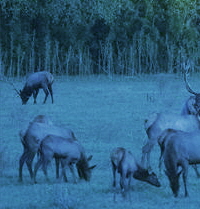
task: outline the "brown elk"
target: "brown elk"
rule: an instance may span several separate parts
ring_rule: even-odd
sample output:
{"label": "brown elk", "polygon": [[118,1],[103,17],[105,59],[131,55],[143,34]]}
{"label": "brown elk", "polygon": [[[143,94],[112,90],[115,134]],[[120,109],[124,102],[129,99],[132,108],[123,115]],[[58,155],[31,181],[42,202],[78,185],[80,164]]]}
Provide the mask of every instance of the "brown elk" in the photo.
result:
{"label": "brown elk", "polygon": [[[68,138],[72,138],[72,139],[76,140],[75,136],[72,130],[71,130],[67,128],[62,128],[57,126],[39,122],[30,122],[30,123],[26,131],[21,131],[20,134],[20,138],[24,149],[23,153],[20,158],[19,163],[19,181],[22,181],[22,171],[24,163],[25,162],[26,162],[30,175],[31,179],[33,176],[32,167],[32,163],[36,153],[37,153],[41,142],[47,135],[52,134]],[[56,176],[58,179],[59,173],[59,161],[56,157]]]}
{"label": "brown elk", "polygon": [[39,89],[43,89],[45,96],[43,103],[45,103],[47,98],[49,94],[50,93],[52,101],[53,104],[53,95],[52,86],[54,79],[53,75],[51,73],[44,71],[40,71],[42,72],[36,72],[32,74],[28,77],[24,86],[23,89],[18,91],[15,87],[15,89],[17,93],[20,97],[22,101],[22,104],[26,104],[32,94],[34,99],[34,104],[36,104],[36,99],[39,92]]}
{"label": "brown elk", "polygon": [[73,164],[76,164],[78,172],[80,178],[84,178],[87,181],[89,181],[91,176],[91,170],[96,166],[93,166],[89,167],[89,163],[88,163],[91,158],[92,157],[86,158],[85,152],[83,147],[79,142],[74,140],[75,139],[68,138],[64,138],[59,136],[51,135],[47,135],[42,141],[40,147],[40,157],[35,165],[33,178],[35,183],[36,183],[36,177],[37,171],[42,164],[42,168],[47,180],[48,180],[47,169],[48,164],[49,164],[54,157],[58,158],[61,160],[62,170],[62,174],[64,178],[65,181],[67,181],[67,176],[66,178],[65,170],[66,166],[70,167],[70,169],[73,175],[74,181],[76,183],[76,179],[73,167]]}
{"label": "brown elk", "polygon": [[187,184],[188,166],[191,164],[192,165],[196,164],[195,165],[200,163],[200,131],[186,132],[178,130],[168,129],[166,131],[165,129],[164,139],[162,140],[164,144],[163,150],[163,154],[164,162],[166,170],[165,172],[169,180],[170,184],[170,186],[175,197],[179,196],[178,195],[180,185],[179,184],[179,178],[181,173],[182,173],[184,185],[185,193],[185,197],[189,196],[188,195]]}
{"label": "brown elk", "polygon": [[125,148],[119,147],[114,149],[113,149],[110,156],[112,166],[113,176],[113,186],[115,189],[116,185],[116,173],[117,171],[120,175],[120,185],[122,193],[125,197],[129,189],[131,180],[132,177],[138,180],[143,181],[144,181],[155,186],[160,187],[160,184],[157,177],[155,173],[149,173],[149,171],[141,166],[136,162],[135,158],[131,152],[126,150]]}

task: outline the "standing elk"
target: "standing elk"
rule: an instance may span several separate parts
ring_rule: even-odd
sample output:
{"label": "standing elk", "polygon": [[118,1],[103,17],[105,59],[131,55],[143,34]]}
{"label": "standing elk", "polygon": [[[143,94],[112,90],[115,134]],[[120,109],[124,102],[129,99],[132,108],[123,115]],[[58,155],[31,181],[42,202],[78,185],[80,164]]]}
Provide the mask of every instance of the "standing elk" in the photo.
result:
{"label": "standing elk", "polygon": [[[154,113],[149,116],[148,119],[145,120],[144,125],[146,133],[147,133],[148,139],[147,143],[143,146],[142,151],[142,163],[144,166],[145,157],[147,160],[147,167],[150,167],[150,155],[151,151],[155,144],[157,144],[159,136],[161,136],[161,134],[164,130],[169,128],[179,130],[186,131],[190,131],[199,130],[200,128],[200,117],[199,119],[200,111],[200,93],[197,93],[191,89],[187,78],[189,74],[188,71],[188,66],[186,66],[186,71],[184,75],[184,79],[186,87],[186,88],[190,94],[191,93],[195,96],[191,96],[185,103],[181,112],[181,115],[168,113]],[[200,176],[200,175],[196,169],[196,171],[198,176]]]}
{"label": "standing elk", "polygon": [[182,173],[184,185],[185,193],[185,197],[188,197],[187,184],[188,167],[191,163],[191,165],[195,165],[200,163],[200,131],[186,132],[178,130],[168,129],[166,130],[165,131],[165,135],[163,140],[164,144],[163,154],[164,162],[166,170],[165,172],[169,180],[170,184],[170,186],[175,197],[179,196],[178,195],[180,185],[179,184],[179,178],[181,173]]}
{"label": "standing elk", "polygon": [[150,167],[150,155],[151,151],[155,144],[157,144],[159,138],[164,130],[169,128],[179,130],[190,132],[191,131],[199,130],[200,128],[200,122],[197,116],[191,115],[183,115],[167,113],[158,113],[153,115],[154,119],[153,123],[148,124],[150,120],[145,121],[145,128],[148,138],[147,144],[143,146],[142,151],[142,162],[144,166],[144,164],[145,156],[147,159],[147,167]]}
{"label": "standing elk", "polygon": [[125,197],[130,187],[131,178],[133,177],[134,178],[141,181],[144,181],[155,186],[160,187],[160,184],[157,177],[155,173],[149,173],[149,171],[148,170],[143,168],[136,162],[135,158],[131,152],[126,150],[125,148],[119,147],[112,150],[110,157],[112,166],[113,176],[113,187],[116,188],[116,173],[117,171],[120,175],[120,185],[122,193]]}
{"label": "standing elk", "polygon": [[39,92],[39,89],[43,89],[45,96],[43,103],[45,103],[47,98],[49,94],[50,93],[52,101],[53,104],[53,95],[52,86],[54,79],[53,75],[51,73],[44,71],[40,71],[42,72],[36,72],[32,74],[28,77],[24,86],[22,90],[17,90],[15,87],[15,90],[20,97],[23,105],[26,104],[32,94],[34,99],[34,104],[36,104],[36,99]]}
{"label": "standing elk", "polygon": [[[57,126],[39,122],[30,122],[28,127],[26,131],[22,131],[20,132],[20,136],[21,142],[24,148],[23,154],[21,156],[19,162],[19,181],[22,181],[22,171],[24,163],[25,162],[26,162],[30,175],[31,179],[33,178],[32,165],[32,163],[36,153],[37,153],[40,146],[41,141],[48,135],[51,134],[64,137],[67,138],[71,138],[75,140],[76,140],[75,136],[72,130],[71,130],[67,128],[62,128]],[[55,158],[56,162],[56,176],[58,179],[59,173],[59,159]]]}
{"label": "standing elk", "polygon": [[89,167],[89,160],[93,157],[86,158],[85,152],[83,147],[79,142],[74,140],[74,139],[69,138],[65,138],[58,136],[52,135],[48,135],[43,139],[41,143],[39,153],[40,151],[40,157],[35,165],[33,177],[35,184],[36,182],[36,177],[37,171],[42,164],[42,168],[47,180],[48,180],[47,169],[48,164],[50,163],[52,159],[56,157],[60,159],[61,160],[62,170],[62,174],[64,178],[65,182],[67,179],[65,171],[66,166],[70,167],[70,169],[73,175],[74,181],[76,183],[76,179],[73,167],[73,164],[76,164],[78,172],[80,178],[84,178],[87,181],[89,181],[91,177],[91,171],[96,165]]}

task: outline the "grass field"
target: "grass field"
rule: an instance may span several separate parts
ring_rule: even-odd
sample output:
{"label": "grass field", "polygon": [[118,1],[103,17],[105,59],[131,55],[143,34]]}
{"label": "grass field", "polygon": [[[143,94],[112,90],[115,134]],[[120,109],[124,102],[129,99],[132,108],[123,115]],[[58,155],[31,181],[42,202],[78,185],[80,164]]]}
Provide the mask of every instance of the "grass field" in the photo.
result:
{"label": "grass field", "polygon": [[[175,208],[188,208],[195,209],[200,207],[200,180],[195,175],[193,169],[189,169],[188,187],[190,198],[184,198],[183,184],[181,179],[181,183],[180,194],[178,198],[174,198],[170,189],[168,180],[164,173],[159,174],[158,167],[159,147],[155,147],[151,155],[151,162],[153,170],[157,173],[162,186],[159,188],[154,187],[146,183],[132,179],[131,201],[124,201],[119,193],[117,196],[117,202],[113,201],[112,181],[111,168],[109,158],[111,149],[118,146],[122,146],[132,151],[139,162],[141,157],[141,149],[146,139],[143,124],[144,119],[152,112],[168,111],[175,113],[179,113],[185,100],[189,97],[189,93],[186,91],[183,80],[182,75],[154,75],[129,78],[123,77],[115,77],[111,80],[103,76],[97,77],[92,76],[88,77],[56,77],[53,87],[54,93],[55,103],[51,104],[50,98],[47,99],[47,104],[43,105],[42,103],[44,96],[42,90],[38,96],[38,104],[34,106],[32,97],[26,105],[21,105],[20,98],[16,97],[16,93],[9,84],[0,82],[0,98],[1,102],[0,115],[0,186],[0,209],[31,209],[50,208],[89,209],[100,208],[111,209],[132,208],[136,209]],[[55,180],[55,172],[54,161],[49,168],[50,183],[46,182],[43,174],[40,170],[37,176],[38,184],[32,185],[26,166],[23,171],[24,177],[24,183],[18,183],[18,162],[23,150],[18,134],[19,130],[27,127],[28,123],[38,114],[45,114],[51,117],[53,122],[60,126],[69,127],[75,132],[76,136],[85,148],[88,155],[92,154],[93,158],[90,165],[97,164],[93,172],[91,182],[80,181],[78,184],[73,184],[72,177],[68,171],[69,183],[59,182]],[[190,81],[192,86],[195,90],[200,91],[200,74],[191,76]],[[25,80],[14,80],[14,84],[21,89]]]}

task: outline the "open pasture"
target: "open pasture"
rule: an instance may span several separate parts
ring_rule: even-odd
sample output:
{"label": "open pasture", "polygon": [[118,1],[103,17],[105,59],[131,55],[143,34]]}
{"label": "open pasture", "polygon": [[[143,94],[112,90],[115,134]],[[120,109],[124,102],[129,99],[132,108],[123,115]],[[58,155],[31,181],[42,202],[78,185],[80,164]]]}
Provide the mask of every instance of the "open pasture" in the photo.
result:
{"label": "open pasture", "polygon": [[[44,98],[44,93],[40,90],[37,101],[39,103],[34,106],[32,97],[26,105],[21,105],[21,100],[17,97],[15,92],[9,84],[0,81],[0,99],[1,103],[0,114],[0,209],[21,209],[60,208],[81,209],[85,208],[89,209],[100,208],[110,209],[131,208],[137,209],[173,208],[186,208],[195,209],[200,207],[200,180],[196,176],[192,168],[189,170],[188,181],[189,198],[184,198],[182,178],[180,180],[181,185],[179,197],[175,199],[172,194],[167,177],[163,172],[159,175],[158,167],[159,149],[157,145],[153,150],[151,156],[151,163],[153,170],[159,177],[161,183],[161,187],[157,188],[143,182],[132,179],[131,201],[123,201],[120,194],[117,194],[116,202],[113,201],[112,180],[112,174],[109,156],[111,150],[115,147],[121,146],[131,150],[139,162],[141,158],[141,148],[147,138],[143,126],[144,119],[152,112],[169,111],[175,113],[180,113],[185,100],[190,96],[185,87],[182,75],[168,75],[162,74],[158,75],[145,75],[138,77],[129,78],[123,77],[115,77],[111,80],[104,76],[97,77],[93,76],[85,77],[55,77],[55,82],[53,85],[54,99],[55,103],[52,104],[49,96],[46,105],[41,104]],[[24,179],[23,183],[18,183],[18,164],[20,156],[23,150],[18,134],[20,129],[26,128],[29,122],[38,114],[44,114],[49,115],[53,122],[60,126],[69,127],[74,131],[77,138],[85,148],[87,155],[94,155],[90,165],[97,164],[92,174],[92,178],[90,182],[81,181],[77,184],[73,184],[72,177],[68,171],[69,183],[59,182],[55,180],[55,168],[53,161],[48,170],[50,179],[50,183],[46,183],[42,170],[38,171],[37,178],[38,184],[32,185],[27,168],[25,165],[23,171]],[[196,91],[200,92],[200,74],[191,76],[190,81],[191,85]],[[23,79],[13,81],[17,88],[22,88],[24,83]]]}

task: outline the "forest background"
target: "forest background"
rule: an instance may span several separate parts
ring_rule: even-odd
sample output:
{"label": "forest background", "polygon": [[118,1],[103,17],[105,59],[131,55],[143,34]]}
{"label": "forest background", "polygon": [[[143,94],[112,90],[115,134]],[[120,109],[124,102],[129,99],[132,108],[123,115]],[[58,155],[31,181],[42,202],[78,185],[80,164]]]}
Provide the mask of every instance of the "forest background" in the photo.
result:
{"label": "forest background", "polygon": [[45,70],[60,75],[74,75],[105,74],[110,76],[114,74],[122,74],[128,76],[147,73],[173,73],[180,72],[181,66],[184,61],[189,58],[192,71],[199,71],[200,67],[200,2],[196,0],[109,0],[12,0],[0,0],[0,75],[9,76],[22,76],[34,71]]}

